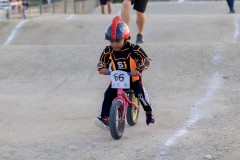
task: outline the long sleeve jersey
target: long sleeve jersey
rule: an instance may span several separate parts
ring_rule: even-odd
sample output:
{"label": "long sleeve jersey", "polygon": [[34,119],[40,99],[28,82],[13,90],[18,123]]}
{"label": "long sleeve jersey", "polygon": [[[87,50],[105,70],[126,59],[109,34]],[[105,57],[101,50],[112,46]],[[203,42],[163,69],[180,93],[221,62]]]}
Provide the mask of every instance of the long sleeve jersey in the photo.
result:
{"label": "long sleeve jersey", "polygon": [[[150,60],[147,55],[144,51],[139,45],[131,44],[130,42],[126,42],[123,48],[119,51],[113,51],[113,50],[111,46],[106,46],[106,47],[103,51],[100,57],[100,61],[98,64],[98,69],[105,68],[109,69],[111,63],[111,69],[114,70],[120,70],[128,72],[130,72],[134,70],[138,70],[140,72],[147,69],[148,68],[150,64]],[[131,78],[133,82],[140,79],[140,77],[138,76],[136,77],[131,77]]]}

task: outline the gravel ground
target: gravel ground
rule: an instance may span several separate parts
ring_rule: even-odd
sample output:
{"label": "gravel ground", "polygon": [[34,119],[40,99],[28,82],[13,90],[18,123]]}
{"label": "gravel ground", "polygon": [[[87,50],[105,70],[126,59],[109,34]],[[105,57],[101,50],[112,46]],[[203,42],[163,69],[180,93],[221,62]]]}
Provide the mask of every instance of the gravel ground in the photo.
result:
{"label": "gravel ground", "polygon": [[[97,128],[94,124],[94,118],[98,116],[104,92],[109,82],[108,77],[98,75],[96,71],[96,65],[101,52],[108,43],[104,39],[104,30],[119,10],[120,4],[113,5],[113,15],[101,15],[98,7],[92,15],[75,15],[71,20],[67,19],[69,15],[54,15],[44,16],[28,20],[25,25],[18,29],[9,46],[0,45],[0,160],[40,160],[44,159],[89,160],[110,160],[114,159],[131,160],[199,160],[203,159],[212,160],[240,160],[239,122],[240,90],[239,84],[240,78],[240,61],[239,28],[240,22],[239,14],[228,15],[225,2],[190,2],[180,3],[174,2],[164,3],[151,2],[148,6],[148,19],[145,32],[145,42],[142,46],[152,60],[151,68],[145,72],[143,78],[154,108],[154,114],[157,124],[150,127],[146,126],[143,110],[141,110],[138,124],[133,127],[126,125],[123,137],[117,141],[112,139],[109,132]],[[0,41],[2,45],[15,27],[19,22],[15,21],[0,22]],[[136,27],[134,23],[136,17],[134,15],[130,27],[132,31],[132,41],[135,41]],[[190,7],[191,11],[186,9]]]}

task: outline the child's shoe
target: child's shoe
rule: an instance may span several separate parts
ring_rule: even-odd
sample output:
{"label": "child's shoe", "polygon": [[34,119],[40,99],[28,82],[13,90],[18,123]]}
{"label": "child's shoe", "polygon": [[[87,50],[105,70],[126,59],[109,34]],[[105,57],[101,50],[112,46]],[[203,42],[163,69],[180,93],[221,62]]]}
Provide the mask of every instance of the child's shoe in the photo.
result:
{"label": "child's shoe", "polygon": [[148,125],[152,125],[156,124],[155,120],[152,114],[147,114],[146,117],[146,124]]}
{"label": "child's shoe", "polygon": [[97,117],[95,120],[95,122],[96,126],[97,126],[102,129],[105,130],[109,131],[107,130],[109,130],[109,125],[108,118]]}

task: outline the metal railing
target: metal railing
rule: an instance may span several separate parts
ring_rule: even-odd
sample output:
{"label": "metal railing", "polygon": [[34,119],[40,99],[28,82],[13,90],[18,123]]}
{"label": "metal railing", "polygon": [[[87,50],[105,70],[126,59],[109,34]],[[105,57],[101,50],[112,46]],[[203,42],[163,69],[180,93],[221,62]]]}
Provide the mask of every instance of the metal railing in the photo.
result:
{"label": "metal railing", "polygon": [[9,6],[5,6],[4,8],[0,8],[0,20],[1,18],[12,19],[23,19],[30,18],[42,15],[43,14],[55,14],[59,13],[68,14],[87,14],[93,12],[95,8],[99,5],[99,0],[52,0],[50,4],[42,4],[31,6],[30,4],[30,7],[26,9],[25,7],[13,7],[10,3]]}
{"label": "metal railing", "polygon": [[77,14],[84,14],[93,12],[95,8],[99,5],[99,0],[70,0],[56,1],[56,2],[53,0],[51,4],[48,4],[40,5],[40,13],[60,13]]}

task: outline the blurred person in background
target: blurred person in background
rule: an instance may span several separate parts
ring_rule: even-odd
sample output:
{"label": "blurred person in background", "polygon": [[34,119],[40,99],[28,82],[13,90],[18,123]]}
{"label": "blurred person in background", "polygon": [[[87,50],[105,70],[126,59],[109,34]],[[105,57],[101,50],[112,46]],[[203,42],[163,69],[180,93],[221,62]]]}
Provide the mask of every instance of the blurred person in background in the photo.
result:
{"label": "blurred person in background", "polygon": [[100,0],[101,9],[101,13],[104,14],[105,14],[105,6],[107,5],[108,14],[111,14],[111,9],[112,1],[110,0]]}
{"label": "blurred person in background", "polygon": [[236,0],[226,0],[230,11],[228,12],[231,14],[235,13],[234,6],[234,1]]}

